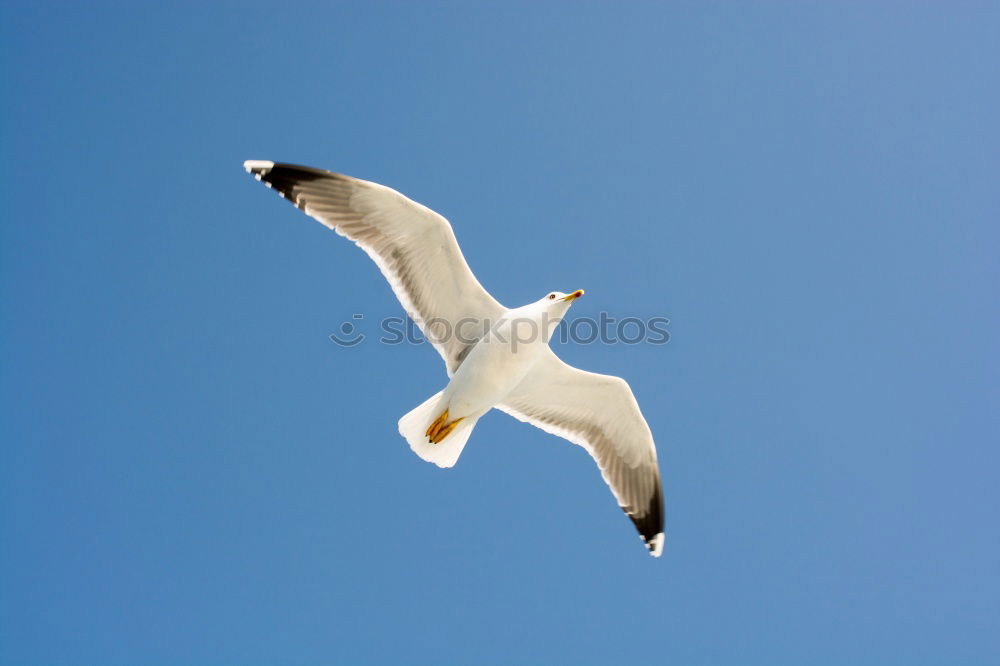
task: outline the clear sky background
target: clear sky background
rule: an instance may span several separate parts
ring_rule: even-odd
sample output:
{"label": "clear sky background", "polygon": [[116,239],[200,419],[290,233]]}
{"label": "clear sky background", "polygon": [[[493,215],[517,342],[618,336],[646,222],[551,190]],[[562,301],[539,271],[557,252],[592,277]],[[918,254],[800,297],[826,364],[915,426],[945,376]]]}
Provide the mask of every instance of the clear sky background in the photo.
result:
{"label": "clear sky background", "polygon": [[[362,663],[996,664],[1000,653],[998,299],[1000,230],[1000,5],[993,3],[336,4],[332,3],[5,3],[0,10],[3,91],[0,250],[0,662],[11,664]],[[667,535],[662,559],[649,558],[584,451],[497,412],[482,420],[456,469],[443,471],[416,458],[396,432],[396,419],[445,384],[444,366],[429,345],[336,347],[327,336],[357,312],[367,333],[402,310],[369,258],[247,177],[240,164],[249,158],[310,164],[385,183],[449,217],[475,274],[501,302],[515,307],[554,290],[587,289],[572,316],[669,316],[671,340],[666,346],[557,345],[559,355],[578,366],[628,379],[656,436],[665,487]]]}

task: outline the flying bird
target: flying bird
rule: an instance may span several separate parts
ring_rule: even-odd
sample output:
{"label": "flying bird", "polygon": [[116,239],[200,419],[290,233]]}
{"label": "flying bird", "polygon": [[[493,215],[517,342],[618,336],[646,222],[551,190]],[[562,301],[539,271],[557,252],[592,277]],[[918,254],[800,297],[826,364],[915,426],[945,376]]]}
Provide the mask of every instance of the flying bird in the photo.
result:
{"label": "flying bird", "polygon": [[583,290],[549,292],[537,301],[511,310],[503,306],[484,289],[467,265],[448,219],[386,186],[315,168],[267,161],[246,160],[245,170],[317,221],[359,245],[379,267],[400,302],[443,358],[449,378],[447,386],[398,420],[398,430],[418,456],[443,468],[454,467],[478,420],[493,407],[583,447],[594,459],[618,502],[634,524],[650,554],[658,558],[663,548],[663,504],[661,482],[653,437],[627,382],[622,378],[583,371],[565,363],[549,348],[549,337]]}

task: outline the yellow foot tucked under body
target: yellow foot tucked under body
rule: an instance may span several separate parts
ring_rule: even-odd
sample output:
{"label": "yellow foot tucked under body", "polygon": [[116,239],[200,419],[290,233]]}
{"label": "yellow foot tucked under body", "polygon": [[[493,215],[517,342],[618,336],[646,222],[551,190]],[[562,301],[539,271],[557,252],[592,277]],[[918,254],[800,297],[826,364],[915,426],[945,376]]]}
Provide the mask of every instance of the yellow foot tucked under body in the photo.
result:
{"label": "yellow foot tucked under body", "polygon": [[431,440],[443,426],[447,423],[448,415],[448,410],[446,409],[429,427],[425,433],[425,434]]}
{"label": "yellow foot tucked under body", "polygon": [[431,443],[440,443],[464,418],[464,417],[448,422],[448,410],[446,409],[430,426],[425,433]]}

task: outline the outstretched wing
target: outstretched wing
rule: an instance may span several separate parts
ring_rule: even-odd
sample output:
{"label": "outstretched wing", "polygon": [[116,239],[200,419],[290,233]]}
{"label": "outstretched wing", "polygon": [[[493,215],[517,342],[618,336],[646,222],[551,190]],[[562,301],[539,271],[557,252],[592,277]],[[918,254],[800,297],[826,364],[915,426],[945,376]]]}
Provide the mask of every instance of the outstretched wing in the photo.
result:
{"label": "outstretched wing", "polygon": [[467,353],[490,323],[500,318],[506,310],[479,283],[466,262],[449,223],[444,217],[385,186],[315,168],[263,161],[244,162],[246,171],[291,202],[308,215],[360,246],[376,263],[404,308],[443,357],[450,376],[455,372]]}
{"label": "outstretched wing", "polygon": [[632,520],[650,553],[658,558],[663,547],[663,501],[660,476],[652,434],[627,383],[622,378],[586,372],[565,363],[549,348],[546,354],[529,374],[498,408],[520,420],[527,422],[585,448],[595,460],[619,504]]}

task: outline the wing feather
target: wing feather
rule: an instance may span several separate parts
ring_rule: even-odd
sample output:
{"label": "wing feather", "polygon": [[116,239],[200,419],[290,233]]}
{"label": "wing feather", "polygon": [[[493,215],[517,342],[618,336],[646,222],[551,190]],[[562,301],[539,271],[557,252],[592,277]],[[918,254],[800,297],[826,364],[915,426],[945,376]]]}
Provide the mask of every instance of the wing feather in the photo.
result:
{"label": "wing feather", "polygon": [[627,382],[619,377],[586,372],[565,363],[549,348],[547,354],[498,408],[515,417],[581,446],[593,457],[621,507],[631,519],[651,554],[658,557],[662,552],[664,524],[662,487],[654,442],[651,433]]}
{"label": "wing feather", "polygon": [[[454,373],[479,336],[506,311],[479,283],[466,262],[449,223],[444,217],[385,186],[315,168],[264,161],[246,161],[243,166],[249,173],[321,223],[360,246],[376,263],[404,308],[445,360],[449,376]],[[454,334],[460,324],[462,335]]]}

